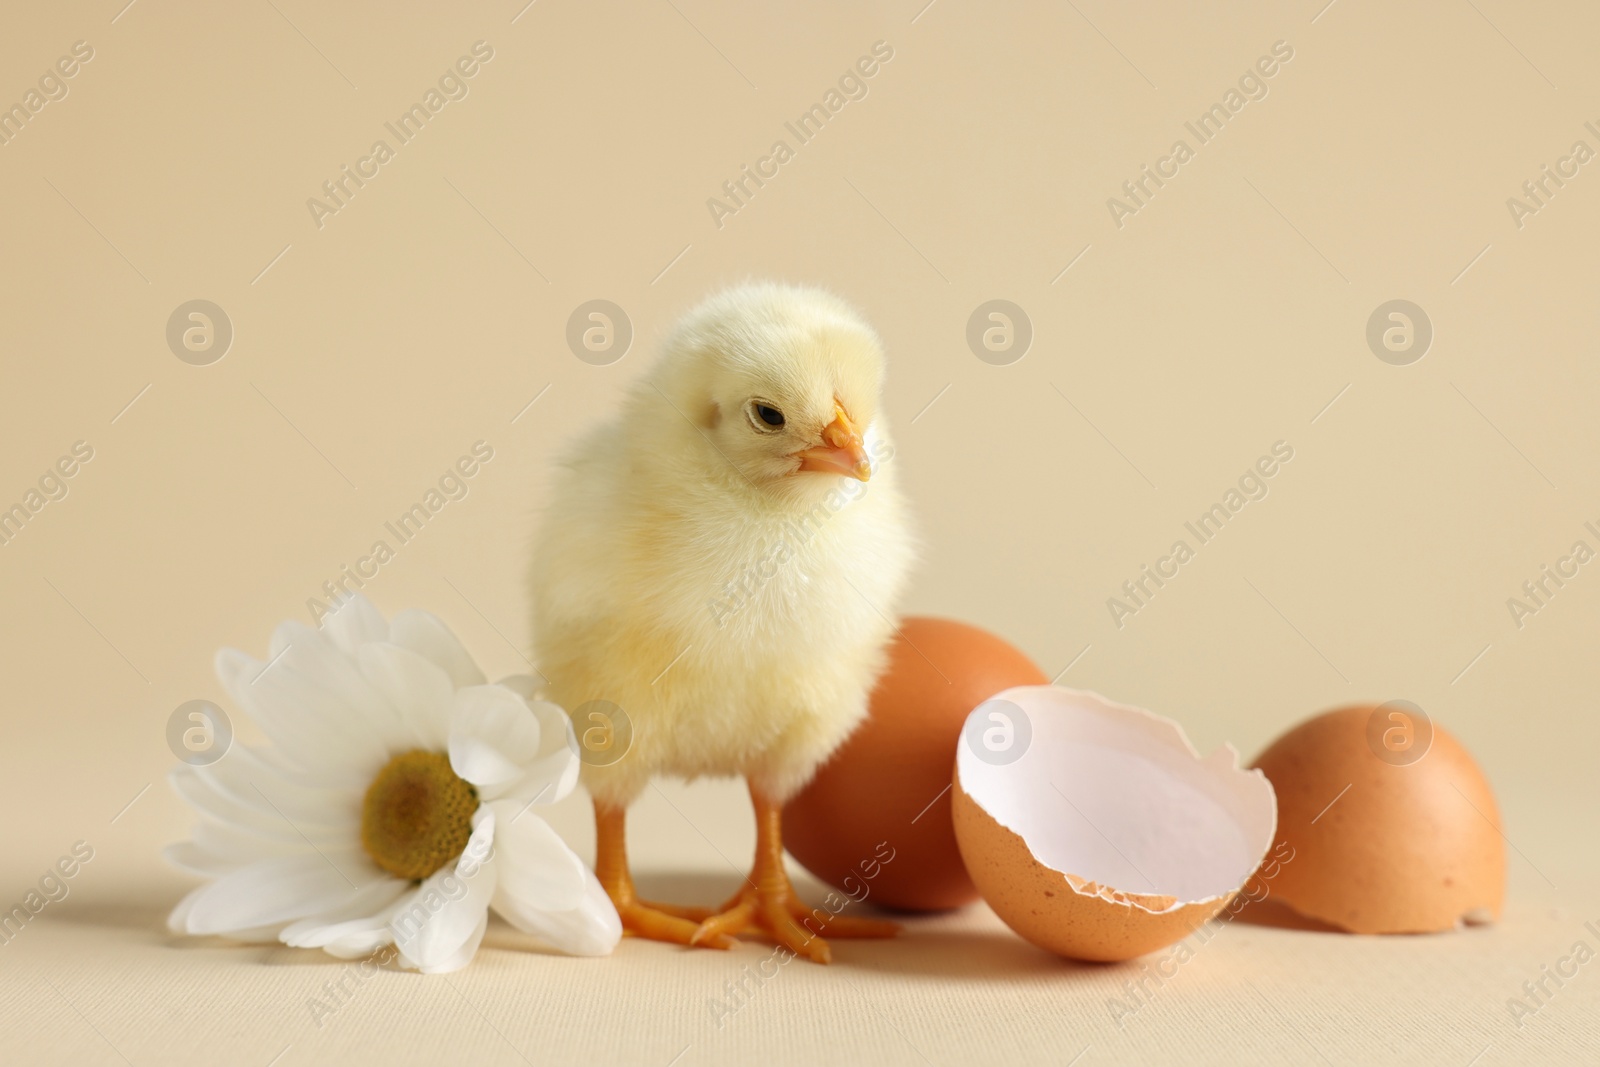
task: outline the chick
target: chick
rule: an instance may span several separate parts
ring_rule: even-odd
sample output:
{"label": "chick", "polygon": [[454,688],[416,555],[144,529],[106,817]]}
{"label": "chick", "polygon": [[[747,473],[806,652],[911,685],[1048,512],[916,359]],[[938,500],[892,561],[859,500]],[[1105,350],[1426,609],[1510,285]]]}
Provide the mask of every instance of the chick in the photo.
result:
{"label": "chick", "polygon": [[[572,712],[578,734],[632,725],[626,754],[609,765],[585,764],[584,781],[595,802],[598,874],[627,929],[640,937],[727,948],[733,935],[754,928],[817,963],[831,958],[821,927],[831,936],[891,936],[895,924],[817,912],[801,904],[784,870],[780,810],[866,714],[868,692],[885,664],[885,647],[914,552],[906,506],[895,484],[891,445],[880,406],[885,368],[881,341],[849,306],[821,289],[755,283],[716,294],[689,313],[671,334],[657,363],[631,388],[615,418],[582,439],[560,471],[534,553],[531,580],[536,655],[551,699]],[[634,891],[626,860],[625,809],[655,776],[745,776],[757,819],[758,843],[752,872],[738,894],[715,913],[643,902]]]}

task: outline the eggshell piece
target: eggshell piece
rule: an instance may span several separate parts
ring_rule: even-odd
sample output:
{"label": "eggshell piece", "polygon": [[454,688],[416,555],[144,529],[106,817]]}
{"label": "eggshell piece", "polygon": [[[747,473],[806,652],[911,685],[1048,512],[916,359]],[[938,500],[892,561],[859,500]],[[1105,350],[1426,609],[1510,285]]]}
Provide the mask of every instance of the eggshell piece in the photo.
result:
{"label": "eggshell piece", "polygon": [[1299,914],[1350,932],[1367,934],[1435,932],[1498,918],[1503,904],[1507,863],[1498,807],[1486,777],[1467,751],[1439,725],[1427,722],[1415,706],[1397,702],[1389,705],[1348,707],[1326,712],[1296,726],[1272,743],[1254,763],[1272,782],[1278,795],[1280,836],[1293,850],[1293,860],[1283,864],[1270,886],[1271,894]]}
{"label": "eggshell piece", "polygon": [[[855,896],[867,882],[865,864],[871,864],[870,901],[877,906],[923,913],[951,909],[976,901],[979,894],[964,866],[951,823],[951,773],[957,745],[968,713],[984,699],[1009,687],[1042,683],[1048,679],[1026,655],[1001,638],[977,627],[941,618],[904,618],[888,650],[889,664],[871,694],[869,714],[800,794],[787,803],[783,816],[785,847],[812,875]],[[894,862],[880,865],[872,861],[884,841],[894,850]]]}
{"label": "eggshell piece", "polygon": [[[1259,772],[1240,770],[1237,753],[1227,745],[1201,759],[1177,724],[1144,710],[1112,702],[1096,694],[1051,686],[1028,686],[1004,691],[973,710],[958,746],[952,818],[961,853],[985,901],[1019,936],[1063,956],[1096,961],[1126,960],[1175,943],[1224,908],[1259,866],[1273,840],[1276,810],[1271,785]],[[999,743],[1026,737],[1019,755]]]}

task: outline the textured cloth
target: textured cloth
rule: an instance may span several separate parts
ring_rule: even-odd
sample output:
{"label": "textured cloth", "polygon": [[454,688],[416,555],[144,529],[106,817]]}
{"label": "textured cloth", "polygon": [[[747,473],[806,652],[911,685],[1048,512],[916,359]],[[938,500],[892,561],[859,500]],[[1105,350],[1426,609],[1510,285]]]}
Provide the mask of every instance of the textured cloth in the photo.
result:
{"label": "textured cloth", "polygon": [[[780,961],[769,944],[745,943],[725,954],[626,939],[609,959],[575,959],[544,954],[531,939],[497,922],[467,970],[441,977],[361,967],[306,950],[173,938],[164,931],[164,915],[187,883],[154,860],[161,798],[146,797],[108,830],[120,834],[72,879],[69,898],[46,909],[0,952],[0,1062],[24,1064],[189,1064],[364,1065],[443,1064],[874,1064],[1095,1063],[1451,1063],[1593,1063],[1600,1044],[1600,962],[1587,963],[1535,1012],[1513,1015],[1506,1003],[1565,957],[1580,938],[1600,949],[1583,916],[1550,904],[1558,896],[1514,851],[1511,902],[1501,925],[1438,936],[1365,938],[1233,921],[1212,925],[1181,964],[1164,952],[1119,965],[1081,964],[1050,956],[1013,936],[981,903],[954,915],[909,920],[901,937],[889,942],[836,942],[832,966]],[[682,903],[715,904],[733,891],[752,847],[747,805],[733,783],[649,790],[631,819],[642,892]],[[583,839],[588,812],[578,797],[561,808],[569,837]],[[1560,898],[1600,899],[1592,890],[1563,876]],[[820,887],[800,877],[801,891],[820,901]],[[26,873],[8,870],[5,885],[21,885]]]}

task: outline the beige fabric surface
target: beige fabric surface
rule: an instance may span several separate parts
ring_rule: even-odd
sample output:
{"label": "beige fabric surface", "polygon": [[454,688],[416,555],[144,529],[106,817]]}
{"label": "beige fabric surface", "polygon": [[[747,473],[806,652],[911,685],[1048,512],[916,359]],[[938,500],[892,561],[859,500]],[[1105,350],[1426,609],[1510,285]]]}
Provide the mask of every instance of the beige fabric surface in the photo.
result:
{"label": "beige fabric surface", "polygon": [[[80,840],[95,856],[0,953],[0,1063],[147,1065],[1021,1063],[1593,1063],[1600,1059],[1600,963],[1589,962],[1520,1020],[1506,1006],[1600,925],[1599,563],[1547,579],[1599,525],[1600,165],[1574,149],[1600,150],[1600,10],[1578,2],[1307,0],[1231,5],[1064,3],[497,0],[463,5],[172,0],[76,0],[0,10],[0,107],[22,104],[0,147],[0,510],[26,506],[0,546],[0,904],[17,902]],[[530,671],[525,562],[558,450],[613,410],[677,315],[712,289],[753,275],[825,284],[857,304],[884,337],[891,369],[884,405],[925,547],[905,611],[962,618],[1006,636],[1054,678],[1177,718],[1203,752],[1229,741],[1248,757],[1305,715],[1351,701],[1414,700],[1482,761],[1504,812],[1511,886],[1502,923],[1449,936],[1361,939],[1258,924],[1230,924],[1119,1024],[1111,1006],[1142,966],[1084,967],[1035,952],[983,909],[915,922],[892,944],[840,944],[831,969],[792,963],[724,1018],[714,1004],[768,949],[689,953],[630,940],[609,960],[556,959],[502,925],[469,970],[443,978],[377,973],[330,1016],[308,1006],[343,967],[314,953],[171,939],[162,919],[189,884],[156,857],[190,822],[166,784],[168,717],[188,699],[224,699],[210,666],[219,645],[262,655],[275,622],[298,618],[479,440],[495,456],[364,584],[383,612],[426,607],[447,620],[492,677]],[[633,820],[634,853],[647,891],[702,904],[729,893],[754,841],[738,783],[667,784],[646,794]],[[1107,606],[1280,440],[1295,458],[1137,610]],[[635,335],[623,359],[595,366],[568,348],[568,317],[595,298],[623,307]],[[968,345],[969,318],[995,298],[1022,307],[1034,335],[1023,359],[993,366]],[[1423,359],[1396,366],[1368,345],[1368,320],[1393,299],[1421,306],[1434,331]],[[179,359],[168,320],[197,298],[222,308],[234,335],[220,361]],[[494,52],[413,137],[387,131],[480,41]],[[894,51],[804,143],[788,129],[881,42]],[[381,138],[394,154],[334,211],[325,189]],[[558,807],[555,825],[587,857],[593,836],[581,794]],[[783,139],[793,156],[734,201],[725,189]],[[1251,98],[1202,144],[1187,127],[1242,87]],[[1182,138],[1194,153],[1158,186],[1144,177]],[[94,453],[62,484],[40,481],[80,442]],[[1244,83],[1281,41],[1293,58]]]}
{"label": "beige fabric surface", "polygon": [[[312,951],[173,939],[161,923],[186,882],[151,861],[170,802],[148,795],[116,822],[96,829],[97,850],[64,902],[51,905],[0,953],[0,989],[5,1005],[0,1058],[18,1064],[411,1064],[466,1063],[808,1064],[1123,1063],[1412,1063],[1439,1064],[1594,1063],[1600,1039],[1600,963],[1589,961],[1538,1012],[1516,1018],[1505,1005],[1582,940],[1600,949],[1596,880],[1555,861],[1556,890],[1514,853],[1512,904],[1500,925],[1428,937],[1363,938],[1237,922],[1209,926],[1190,959],[1175,967],[1161,954],[1121,965],[1085,965],[1057,959],[1018,940],[981,904],[954,915],[911,920],[900,938],[888,943],[837,942],[833,965],[767,964],[771,946],[751,942],[724,954],[626,940],[611,958],[579,960],[543,954],[529,938],[498,924],[469,969],[445,977],[382,970],[362,982],[350,966]],[[634,839],[643,891],[685,903],[715,903],[733,890],[753,845],[746,804],[729,784],[652,791],[636,810]],[[561,828],[577,843],[587,838],[582,798],[563,804]],[[6,885],[23,882],[13,861]]]}

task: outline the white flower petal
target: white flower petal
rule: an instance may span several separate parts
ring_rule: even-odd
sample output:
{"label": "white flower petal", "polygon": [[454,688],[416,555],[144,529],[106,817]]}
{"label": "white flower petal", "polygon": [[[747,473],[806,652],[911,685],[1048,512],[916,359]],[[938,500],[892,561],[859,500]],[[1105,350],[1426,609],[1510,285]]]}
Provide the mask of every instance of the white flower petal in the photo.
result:
{"label": "white flower petal", "polygon": [[587,867],[554,830],[527,805],[514,800],[497,800],[486,805],[496,816],[495,856],[498,864],[498,886],[509,909],[520,915],[535,912],[560,912],[576,908],[582,903],[587,887]]}
{"label": "white flower petal", "polygon": [[614,905],[594,875],[585,868],[586,884],[584,896],[577,907],[562,911],[544,911],[526,907],[508,891],[503,877],[492,900],[493,909],[515,927],[538,937],[548,945],[571,955],[586,956],[608,955],[617,945],[622,935],[622,927]]}
{"label": "white flower petal", "polygon": [[297,698],[278,673],[294,652],[286,651],[281,659],[262,663],[235,649],[222,649],[216,656],[216,672],[239,711],[257,724],[284,758],[320,782],[355,788],[369,780],[374,769],[363,764],[371,758],[376,739],[371,730],[352,729],[353,716],[328,697],[307,703]]}
{"label": "white flower petal", "polygon": [[168,778],[176,792],[197,811],[222,823],[266,839],[281,841],[309,841],[317,846],[332,845],[336,847],[348,844],[359,830],[359,823],[337,825],[312,823],[296,824],[266,805],[255,807],[243,805],[212,786],[194,767],[180,766],[169,771]]}
{"label": "white flower petal", "polygon": [[236,745],[216,763],[193,768],[195,775],[215,792],[252,810],[271,817],[278,824],[287,821],[294,826],[358,827],[361,816],[361,794],[350,790],[319,788],[297,782],[263,759],[258,752],[246,746]]}
{"label": "white flower petal", "polygon": [[574,753],[562,751],[543,758],[529,765],[521,777],[506,783],[478,787],[480,796],[485,801],[506,799],[518,801],[519,805],[530,803],[541,805],[556,803],[571,793],[579,778],[580,762]]}
{"label": "white flower petal", "polygon": [[346,763],[364,759],[374,761],[373,771],[386,760],[388,749],[404,743],[404,724],[398,712],[368,683],[356,665],[320,634],[299,622],[281,623],[274,643],[284,646],[250,683],[258,711],[304,729],[309,722],[319,725],[342,745]]}
{"label": "white flower petal", "polygon": [[511,674],[498,679],[494,684],[510,689],[518,694],[531,703],[538,698],[539,681],[531,675],[523,674]]}
{"label": "white flower petal", "polygon": [[458,690],[452,703],[449,751],[451,765],[457,775],[475,785],[490,786],[515,781],[525,773],[525,765],[539,757],[541,737],[540,722],[521,697],[509,690],[496,686],[482,685]]}
{"label": "white flower petal", "polygon": [[187,919],[196,901],[211,887],[207,884],[195,888],[185,895],[170,913],[167,922],[168,931],[176,935],[187,934]]}
{"label": "white flower petal", "polygon": [[335,908],[348,901],[356,890],[351,887],[385,876],[357,853],[289,857],[261,861],[231,873],[206,886],[192,904],[186,916],[185,928],[189,934],[233,934],[287,923]]}
{"label": "white flower petal", "polygon": [[556,803],[570,794],[577,784],[581,764],[577,755],[577,744],[571,719],[557,704],[541,701],[532,701],[527,705],[540,726],[539,756],[521,768],[521,776],[512,782],[480,788],[480,795],[486,800],[507,798],[544,804]]}
{"label": "white flower petal", "polygon": [[186,872],[209,878],[217,878],[236,870],[241,864],[220,857],[190,842],[185,841],[166,845],[162,851],[163,858],[170,864]]}
{"label": "white flower petal", "polygon": [[425,964],[401,952],[401,964],[426,974],[450,973],[464,968],[473,958],[481,943],[486,931],[489,913],[485,909],[465,942],[449,957],[437,962]]}
{"label": "white flower petal", "polygon": [[[328,790],[335,793],[361,792],[366,786],[366,781],[351,768],[333,763],[308,769],[275,744],[259,745],[243,745],[236,742],[223,761],[239,758],[273,779],[313,790]],[[248,667],[251,677],[262,667],[243,653],[231,653],[254,667]],[[249,711],[240,697],[234,697],[234,708]],[[251,678],[246,677],[246,686]]]}
{"label": "white flower petal", "polygon": [[408,907],[419,891],[414,887],[410,887],[388,906],[370,918],[341,924],[338,929],[326,931],[327,939],[321,946],[326,953],[341,959],[353,959],[368,956],[386,946],[393,945],[393,937],[388,924],[395,914]]}
{"label": "white flower petal", "polygon": [[288,839],[266,838],[241,828],[205,819],[195,824],[191,832],[191,838],[196,847],[236,869],[266,859],[316,854],[312,846],[302,838]]}
{"label": "white flower petal", "polygon": [[350,896],[346,902],[330,910],[295,922],[284,928],[278,936],[282,942],[293,947],[320,948],[358,933],[375,930],[386,932],[390,910],[397,900],[413,890],[409,882],[394,878],[372,882]]}
{"label": "white flower petal", "polygon": [[413,609],[409,609],[398,614],[391,623],[389,640],[393,643],[420,653],[445,671],[451,678],[457,688],[485,684],[486,677],[450,629],[439,619],[429,612]]}
{"label": "white flower petal", "polygon": [[381,614],[364,595],[357,593],[337,602],[332,611],[322,619],[320,627],[336,647],[353,661],[357,658],[359,648],[362,644],[389,640],[390,627]]}
{"label": "white flower petal", "polygon": [[386,923],[379,923],[373,926],[367,926],[343,935],[321,946],[324,952],[339,959],[357,959],[367,957],[385,946],[392,945],[393,940]]}
{"label": "white flower petal", "polygon": [[407,727],[415,746],[437,751],[444,748],[448,740],[450,709],[454,694],[454,686],[448,674],[439,666],[418,652],[391,643],[374,643],[363,646],[359,655],[360,668],[367,681],[395,708]]}
{"label": "white flower petal", "polygon": [[308,729],[297,732],[285,728],[296,724],[280,722],[278,717],[261,708],[256,683],[267,664],[237,649],[225,648],[218,651],[214,661],[215,671],[235,707],[259,726],[280,753],[296,765],[311,769],[320,769],[334,753],[333,746],[336,736],[322,723],[311,722]]}
{"label": "white flower petal", "polygon": [[262,664],[238,649],[224,648],[218,650],[214,658],[214,671],[235,706],[243,708],[248,685],[259,672]]}
{"label": "white flower petal", "polygon": [[548,774],[557,786],[549,801],[553,803],[565,799],[577,785],[580,770],[579,751],[572,721],[567,712],[558,705],[545,701],[535,701],[529,706],[541,723],[542,743],[540,760],[530,770],[530,776],[535,771]]}
{"label": "white flower petal", "polygon": [[423,881],[410,905],[391,917],[390,930],[397,948],[412,965],[424,971],[439,968],[452,961],[478,930],[478,937],[496,884],[498,859],[494,850],[496,823],[493,813],[481,808],[474,816],[474,831],[456,866],[447,866]]}

